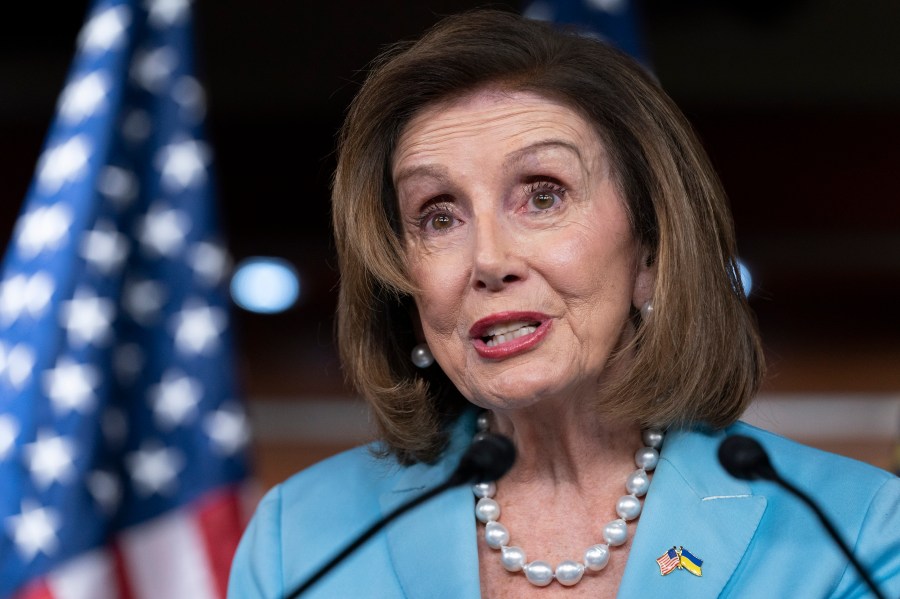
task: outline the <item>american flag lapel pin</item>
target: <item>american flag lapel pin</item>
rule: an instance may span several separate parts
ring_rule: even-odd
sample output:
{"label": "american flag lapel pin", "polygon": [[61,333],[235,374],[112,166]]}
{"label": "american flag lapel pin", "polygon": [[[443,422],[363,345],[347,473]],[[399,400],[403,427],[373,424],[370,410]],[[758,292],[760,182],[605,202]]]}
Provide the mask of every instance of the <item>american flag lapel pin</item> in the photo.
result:
{"label": "american flag lapel pin", "polygon": [[662,576],[666,576],[676,569],[684,569],[696,576],[702,576],[702,568],[703,560],[697,557],[687,550],[682,546],[674,546],[656,559],[658,565]]}

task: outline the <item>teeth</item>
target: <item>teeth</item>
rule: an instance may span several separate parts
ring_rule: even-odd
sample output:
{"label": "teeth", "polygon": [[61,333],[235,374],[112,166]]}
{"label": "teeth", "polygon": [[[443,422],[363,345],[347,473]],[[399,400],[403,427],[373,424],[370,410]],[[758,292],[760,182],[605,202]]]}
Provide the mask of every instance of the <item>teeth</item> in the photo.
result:
{"label": "teeth", "polygon": [[525,325],[512,331],[492,336],[486,343],[489,348],[512,340],[519,337],[530,334],[535,332],[537,327],[532,325]]}
{"label": "teeth", "polygon": [[497,324],[492,326],[485,332],[484,336],[488,337],[505,334],[516,330],[522,327],[529,326],[535,324],[531,321],[513,321],[513,322]]}

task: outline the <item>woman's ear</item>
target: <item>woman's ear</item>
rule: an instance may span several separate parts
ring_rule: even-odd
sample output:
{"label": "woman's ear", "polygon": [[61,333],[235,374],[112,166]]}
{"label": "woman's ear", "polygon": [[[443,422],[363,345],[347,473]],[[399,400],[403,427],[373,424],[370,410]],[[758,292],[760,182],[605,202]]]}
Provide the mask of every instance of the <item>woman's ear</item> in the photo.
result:
{"label": "woman's ear", "polygon": [[654,254],[649,248],[642,246],[634,284],[633,297],[632,301],[635,308],[640,310],[652,299],[655,288],[656,281],[657,265]]}

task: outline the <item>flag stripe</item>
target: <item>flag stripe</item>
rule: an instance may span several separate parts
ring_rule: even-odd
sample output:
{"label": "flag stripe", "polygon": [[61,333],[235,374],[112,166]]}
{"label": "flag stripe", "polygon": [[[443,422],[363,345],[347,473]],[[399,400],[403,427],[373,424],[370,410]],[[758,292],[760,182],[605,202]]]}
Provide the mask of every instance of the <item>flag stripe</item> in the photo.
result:
{"label": "flag stripe", "polygon": [[199,599],[217,599],[217,591],[207,566],[202,536],[199,527],[190,514],[181,509],[138,526],[122,535],[122,551],[136,599],[157,599],[161,597],[179,597]]}
{"label": "flag stripe", "polygon": [[0,284],[0,490],[0,599],[223,599],[228,564],[246,520],[219,493],[250,478],[248,425],[234,374],[228,281],[230,259],[219,226],[213,186],[212,152],[205,140],[205,104],[202,86],[194,74],[191,1],[176,0],[92,0],[40,159],[4,259]]}
{"label": "flag stripe", "polygon": [[224,597],[227,592],[227,586],[231,563],[246,520],[241,501],[241,487],[232,487],[219,492],[214,492],[202,501],[197,514],[198,523],[214,583],[220,596]]}

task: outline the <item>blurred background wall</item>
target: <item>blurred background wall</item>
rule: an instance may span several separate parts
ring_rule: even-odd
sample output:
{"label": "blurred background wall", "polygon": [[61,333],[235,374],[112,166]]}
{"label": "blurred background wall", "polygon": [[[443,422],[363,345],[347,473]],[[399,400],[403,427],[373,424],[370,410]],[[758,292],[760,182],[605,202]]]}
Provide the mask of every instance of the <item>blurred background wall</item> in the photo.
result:
{"label": "blurred background wall", "polygon": [[[645,44],[654,72],[696,127],[722,177],[732,203],[741,257],[753,278],[750,300],[759,318],[771,373],[748,419],[810,443],[893,469],[900,426],[900,153],[900,4],[894,0],[719,0],[645,0],[638,4]],[[236,265],[255,255],[287,259],[301,279],[299,300],[283,313],[257,314],[235,307],[241,378],[249,407],[260,476],[267,486],[314,460],[369,438],[365,410],[344,384],[331,337],[337,276],[329,227],[328,195],[336,130],[371,58],[386,44],[416,35],[444,14],[484,4],[462,0],[195,1],[200,72],[207,91],[208,121],[228,245]],[[83,0],[52,3],[18,3],[0,24],[0,239],[8,240],[32,175],[87,7]],[[524,6],[508,3],[493,6],[518,10]]]}

